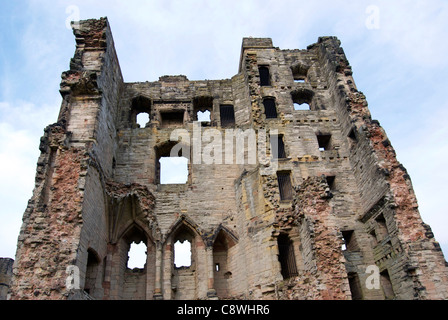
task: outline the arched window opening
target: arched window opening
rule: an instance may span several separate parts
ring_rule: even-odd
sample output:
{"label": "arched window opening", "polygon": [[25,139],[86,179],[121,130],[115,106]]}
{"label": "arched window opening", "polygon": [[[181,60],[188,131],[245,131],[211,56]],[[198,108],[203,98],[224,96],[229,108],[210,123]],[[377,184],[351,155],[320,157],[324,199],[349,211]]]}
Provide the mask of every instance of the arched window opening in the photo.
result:
{"label": "arched window opening", "polygon": [[142,241],[138,243],[137,244],[135,241],[131,243],[129,252],[128,253],[128,259],[127,268],[132,269],[136,268],[141,269],[145,267],[147,256],[147,248],[146,244]]}
{"label": "arched window opening", "polygon": [[174,264],[176,268],[187,267],[188,269],[191,265],[192,260],[191,257],[191,242],[187,240],[182,241],[178,240],[174,245]]}
{"label": "arched window opening", "polygon": [[235,240],[230,234],[226,232],[222,229],[219,232],[214,242],[213,247],[214,278],[214,286],[218,297],[223,298],[229,296],[229,285],[228,280],[231,276],[231,263],[230,265],[228,250],[236,244]]}

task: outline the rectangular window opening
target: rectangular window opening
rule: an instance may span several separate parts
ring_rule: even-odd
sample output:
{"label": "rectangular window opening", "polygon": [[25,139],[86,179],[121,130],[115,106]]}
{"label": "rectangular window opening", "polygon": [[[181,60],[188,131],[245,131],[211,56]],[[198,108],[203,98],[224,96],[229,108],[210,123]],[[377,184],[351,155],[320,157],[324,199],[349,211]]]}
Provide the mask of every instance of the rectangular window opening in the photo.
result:
{"label": "rectangular window opening", "polygon": [[349,274],[348,272],[348,277],[349,285],[352,296],[352,300],[362,300],[362,291],[360,282],[358,274],[354,272],[350,272]]}
{"label": "rectangular window opening", "polygon": [[235,125],[235,121],[234,106],[232,105],[221,105],[220,107],[221,127],[226,127],[233,126]]}
{"label": "rectangular window opening", "polygon": [[263,86],[269,86],[271,85],[270,76],[270,72],[268,67],[266,66],[259,66],[260,81],[260,85]]}
{"label": "rectangular window opening", "polygon": [[335,176],[326,176],[326,180],[329,187],[331,191],[335,191],[335,185],[336,187],[335,180]]}
{"label": "rectangular window opening", "polygon": [[284,279],[288,279],[294,277],[298,275],[298,273],[295,256],[293,243],[287,234],[280,234],[277,239],[279,254],[278,259],[280,263],[281,269],[281,273]]}
{"label": "rectangular window opening", "polygon": [[332,149],[331,148],[331,135],[329,134],[319,134],[318,133],[317,138],[319,149],[320,151],[324,151]]}
{"label": "rectangular window opening", "polygon": [[290,174],[290,172],[277,172],[278,186],[279,184],[280,199],[283,200],[292,200],[293,198],[293,192]]}
{"label": "rectangular window opening", "polygon": [[170,112],[163,112],[161,113],[162,127],[176,127],[183,126],[184,116],[184,111],[174,111]]}
{"label": "rectangular window opening", "polygon": [[345,247],[345,251],[350,252],[355,251],[359,251],[360,249],[358,245],[357,241],[354,235],[354,231],[352,230],[345,230],[347,231],[342,231],[342,234],[344,242]]}
{"label": "rectangular window opening", "polygon": [[270,119],[277,118],[277,110],[276,106],[275,99],[269,98],[267,98],[263,100],[263,103],[265,110],[266,119]]}
{"label": "rectangular window opening", "polygon": [[285,146],[284,143],[283,139],[283,135],[273,135],[271,138],[271,146],[272,154],[274,159],[282,159],[286,158]]}

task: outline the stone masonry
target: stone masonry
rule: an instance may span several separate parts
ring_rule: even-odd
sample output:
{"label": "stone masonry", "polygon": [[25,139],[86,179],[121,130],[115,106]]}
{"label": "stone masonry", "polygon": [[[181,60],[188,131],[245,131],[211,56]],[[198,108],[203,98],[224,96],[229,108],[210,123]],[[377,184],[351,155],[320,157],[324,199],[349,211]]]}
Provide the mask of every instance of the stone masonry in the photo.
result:
{"label": "stone masonry", "polygon": [[[371,118],[365,97],[356,87],[350,66],[336,37],[323,37],[305,49],[284,50],[274,47],[270,38],[243,38],[238,74],[229,79],[190,81],[185,75],[163,76],[153,82],[124,83],[107,18],[73,23],[76,47],[69,71],[63,72],[60,90],[62,102],[57,122],[47,127],[41,140],[34,192],[24,213],[13,270],[11,299],[396,299],[448,299],[448,268],[440,248],[429,226],[422,221],[409,175],[397,159],[391,143],[378,121]],[[161,184],[161,158],[172,155],[188,158],[186,184]],[[129,269],[128,253],[133,242],[146,244],[146,263],[143,268]],[[174,265],[176,241],[191,243],[191,265],[182,267]],[[137,116],[146,113],[150,121],[142,126],[137,123]],[[209,121],[198,121],[198,112],[210,111]]]}

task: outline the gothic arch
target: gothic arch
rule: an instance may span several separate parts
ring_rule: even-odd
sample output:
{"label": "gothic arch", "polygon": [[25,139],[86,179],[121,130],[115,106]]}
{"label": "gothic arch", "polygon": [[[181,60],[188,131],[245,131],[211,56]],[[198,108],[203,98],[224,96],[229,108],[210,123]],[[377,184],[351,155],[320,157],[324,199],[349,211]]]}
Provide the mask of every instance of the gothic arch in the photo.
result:
{"label": "gothic arch", "polygon": [[[198,278],[205,274],[206,259],[205,256],[205,242],[202,236],[203,233],[197,224],[187,217],[183,215],[175,221],[168,231],[164,243],[164,263],[172,268],[167,269],[164,275],[165,283],[170,283],[170,286],[165,286],[165,290],[164,297],[175,299],[198,299],[201,291]],[[183,243],[187,240],[190,244],[190,266],[180,267],[175,266],[175,260],[176,250],[174,246],[177,241]]]}
{"label": "gothic arch", "polygon": [[238,241],[238,237],[230,230],[226,227],[221,224],[220,224],[213,234],[213,235],[207,244],[210,246],[212,246],[215,242],[220,232],[222,232],[225,236],[229,243],[229,247],[230,245],[231,247],[237,243]]}
{"label": "gothic arch", "polygon": [[213,268],[214,288],[218,297],[223,298],[230,296],[230,285],[234,270],[235,271],[229,259],[231,248],[234,247],[238,240],[236,236],[229,230],[221,225],[216,230],[213,239]]}
{"label": "gothic arch", "polygon": [[205,243],[205,239],[202,238],[201,234],[205,234],[204,233],[198,225],[190,218],[184,215],[183,215],[177,219],[171,226],[168,230],[166,234],[165,241],[163,242],[167,243],[171,240],[181,232],[184,231],[189,232],[193,235],[197,236],[198,237]]}

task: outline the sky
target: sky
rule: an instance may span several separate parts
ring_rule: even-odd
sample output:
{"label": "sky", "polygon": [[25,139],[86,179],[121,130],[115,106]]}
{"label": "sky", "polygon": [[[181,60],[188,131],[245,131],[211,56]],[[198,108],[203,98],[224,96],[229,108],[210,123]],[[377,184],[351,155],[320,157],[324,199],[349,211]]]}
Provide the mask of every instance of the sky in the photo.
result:
{"label": "sky", "polygon": [[271,37],[275,47],[283,49],[303,49],[317,41],[319,36],[337,36],[353,69],[356,86],[366,95],[373,119],[378,119],[396,150],[398,159],[406,168],[411,177],[423,220],[430,225],[444,252],[448,255],[448,216],[444,201],[447,190],[448,129],[444,120],[448,113],[448,103],[445,92],[448,87],[448,0],[343,1],[339,0],[304,1],[294,0],[199,0],[157,1],[118,0],[98,1],[0,0],[0,204],[0,257],[14,257],[22,216],[33,191],[39,141],[45,127],[56,121],[62,99],[58,91],[62,72],[69,69],[69,62],[75,52],[75,40],[69,25],[70,20],[108,17],[125,82],[156,81],[162,75],[186,75],[190,80],[227,79],[237,74],[242,37]]}

